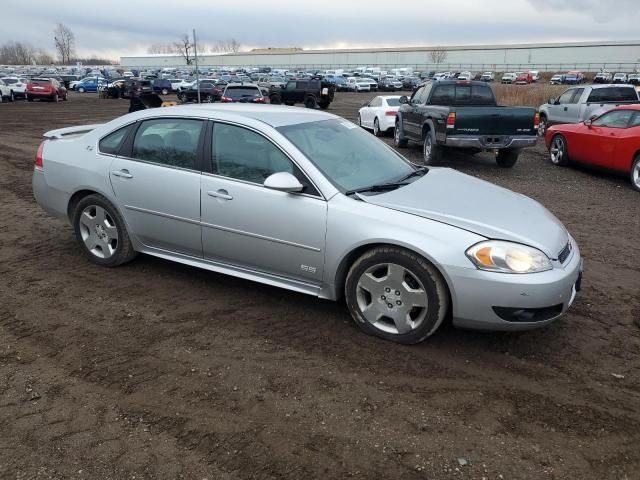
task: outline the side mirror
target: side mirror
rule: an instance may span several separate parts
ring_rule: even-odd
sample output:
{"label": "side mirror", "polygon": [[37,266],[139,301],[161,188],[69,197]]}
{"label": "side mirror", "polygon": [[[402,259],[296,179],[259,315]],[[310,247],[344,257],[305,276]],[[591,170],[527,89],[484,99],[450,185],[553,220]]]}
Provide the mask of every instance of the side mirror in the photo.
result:
{"label": "side mirror", "polygon": [[593,120],[592,119],[588,119],[583,122],[585,126],[586,126],[590,129],[592,128],[592,124]]}
{"label": "side mirror", "polygon": [[548,100],[548,104],[553,105],[555,105],[557,100],[555,97],[550,97]]}
{"label": "side mirror", "polygon": [[409,101],[406,95],[404,95],[400,97],[399,102],[401,104],[408,104],[409,102]]}
{"label": "side mirror", "polygon": [[280,172],[270,175],[264,182],[264,187],[270,189],[290,193],[301,192],[304,188],[304,187],[295,176],[287,172]]}

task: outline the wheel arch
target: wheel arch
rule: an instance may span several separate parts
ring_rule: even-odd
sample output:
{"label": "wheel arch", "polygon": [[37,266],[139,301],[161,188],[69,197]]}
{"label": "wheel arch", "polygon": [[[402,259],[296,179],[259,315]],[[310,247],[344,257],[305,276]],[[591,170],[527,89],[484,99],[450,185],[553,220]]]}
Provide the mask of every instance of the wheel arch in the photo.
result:
{"label": "wheel arch", "polygon": [[422,139],[424,140],[426,137],[427,132],[429,132],[433,130],[435,131],[435,126],[434,126],[432,117],[428,117],[423,123],[422,130]]}

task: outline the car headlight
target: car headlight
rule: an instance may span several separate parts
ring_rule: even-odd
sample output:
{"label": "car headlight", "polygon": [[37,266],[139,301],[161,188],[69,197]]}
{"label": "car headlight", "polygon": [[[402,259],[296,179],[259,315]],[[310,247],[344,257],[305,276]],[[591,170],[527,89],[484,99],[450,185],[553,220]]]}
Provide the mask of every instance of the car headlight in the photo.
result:
{"label": "car headlight", "polygon": [[489,240],[477,244],[468,249],[466,252],[467,257],[475,264],[478,269],[494,272],[522,274],[541,272],[553,269],[553,267],[549,258],[541,251],[532,247],[512,242]]}

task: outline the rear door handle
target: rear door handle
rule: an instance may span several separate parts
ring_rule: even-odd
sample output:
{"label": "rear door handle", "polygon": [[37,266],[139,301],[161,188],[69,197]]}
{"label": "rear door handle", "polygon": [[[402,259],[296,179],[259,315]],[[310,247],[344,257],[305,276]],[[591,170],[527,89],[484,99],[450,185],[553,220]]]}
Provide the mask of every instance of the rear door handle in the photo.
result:
{"label": "rear door handle", "polygon": [[129,171],[125,169],[121,169],[123,170],[116,171],[112,171],[111,173],[113,176],[130,179],[131,178],[133,178],[133,175],[129,173]]}
{"label": "rear door handle", "polygon": [[216,191],[208,191],[207,194],[212,197],[219,198],[226,200],[232,200],[233,196],[229,194],[226,190],[222,189],[220,189]]}

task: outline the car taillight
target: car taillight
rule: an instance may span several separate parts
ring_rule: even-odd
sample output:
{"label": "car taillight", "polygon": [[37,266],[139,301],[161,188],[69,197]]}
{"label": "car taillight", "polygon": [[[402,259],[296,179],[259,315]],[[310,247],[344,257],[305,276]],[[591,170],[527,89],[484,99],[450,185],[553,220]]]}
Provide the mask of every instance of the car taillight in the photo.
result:
{"label": "car taillight", "polygon": [[386,111],[385,114],[385,116],[395,116],[398,114],[394,111]]}
{"label": "car taillight", "polygon": [[265,101],[264,97],[258,97],[255,99],[255,103],[265,103]]}
{"label": "car taillight", "polygon": [[234,100],[231,98],[226,96],[222,96],[221,98],[221,102],[226,103],[232,102]]}
{"label": "car taillight", "polygon": [[45,142],[44,140],[38,147],[35,159],[35,169],[42,170],[43,170],[43,150]]}
{"label": "car taillight", "polygon": [[534,129],[539,129],[540,121],[540,114],[537,112],[536,111],[534,118]]}
{"label": "car taillight", "polygon": [[447,129],[454,129],[455,127],[456,117],[456,113],[454,112],[450,112],[447,118]]}

